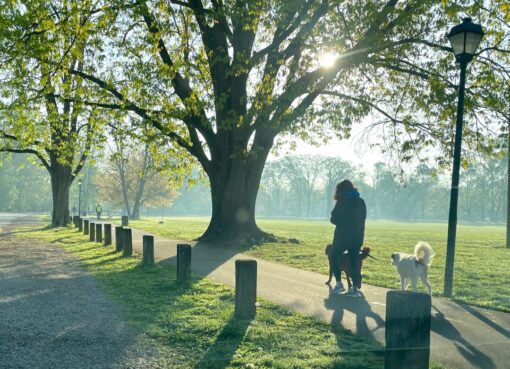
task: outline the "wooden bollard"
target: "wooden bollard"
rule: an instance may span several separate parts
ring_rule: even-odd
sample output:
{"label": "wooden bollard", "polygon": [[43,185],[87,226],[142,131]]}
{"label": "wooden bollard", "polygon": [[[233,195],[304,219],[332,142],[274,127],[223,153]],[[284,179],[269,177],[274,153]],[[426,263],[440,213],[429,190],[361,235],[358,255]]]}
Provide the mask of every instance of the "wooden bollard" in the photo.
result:
{"label": "wooden bollard", "polygon": [[95,241],[99,243],[102,243],[103,241],[102,229],[102,225],[101,223],[97,223],[96,226],[95,237]]}
{"label": "wooden bollard", "polygon": [[112,228],[111,224],[104,224],[104,231],[105,235],[104,240],[104,245],[106,246],[111,245],[112,241],[112,234],[111,230]]}
{"label": "wooden bollard", "polygon": [[80,217],[78,220],[78,226],[79,232],[83,232],[83,222],[84,222],[82,218]]}
{"label": "wooden bollard", "polygon": [[386,348],[385,355],[385,369],[429,369],[430,347],[431,313],[431,298],[428,294],[403,291],[388,291],[386,297],[386,310],[385,333]]}
{"label": "wooden bollard", "polygon": [[95,240],[95,223],[91,222],[89,222],[89,241],[94,242]]}
{"label": "wooden bollard", "polygon": [[150,264],[154,263],[154,237],[150,235],[144,235],[143,238],[143,262],[147,264]]}
{"label": "wooden bollard", "polygon": [[121,226],[116,226],[115,229],[116,250],[118,252],[119,252],[123,250],[122,241],[122,233],[123,227]]}
{"label": "wooden bollard", "polygon": [[238,319],[254,319],[256,312],[256,301],[257,279],[257,262],[254,260],[235,260],[235,311],[234,316]]}
{"label": "wooden bollard", "polygon": [[123,227],[127,227],[129,224],[129,220],[128,216],[122,216],[122,223],[121,223]]}
{"label": "wooden bollard", "polygon": [[78,222],[79,216],[75,215],[73,215],[73,223],[75,228],[78,228]]}
{"label": "wooden bollard", "polygon": [[89,221],[88,219],[84,219],[84,235],[88,235],[89,233]]}
{"label": "wooden bollard", "polygon": [[123,228],[122,231],[122,239],[123,255],[124,257],[128,257],[132,256],[132,230],[129,228]]}
{"label": "wooden bollard", "polygon": [[187,244],[177,244],[177,274],[176,279],[178,283],[183,283],[191,280],[191,245]]}

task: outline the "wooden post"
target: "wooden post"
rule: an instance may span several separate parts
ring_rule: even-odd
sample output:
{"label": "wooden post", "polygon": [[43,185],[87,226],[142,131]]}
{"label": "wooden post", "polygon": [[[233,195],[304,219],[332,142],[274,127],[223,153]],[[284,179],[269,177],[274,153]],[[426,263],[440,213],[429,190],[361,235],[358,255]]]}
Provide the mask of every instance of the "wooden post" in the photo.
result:
{"label": "wooden post", "polygon": [[429,369],[430,347],[431,313],[431,298],[429,294],[403,291],[388,291],[386,297],[386,310],[385,333],[386,346],[385,357],[385,369]]}
{"label": "wooden post", "polygon": [[122,223],[121,223],[123,227],[127,227],[129,224],[129,220],[128,216],[122,216]]}
{"label": "wooden post", "polygon": [[115,229],[115,235],[116,247],[116,251],[119,252],[123,250],[122,243],[122,233],[123,227],[121,226],[116,226]]}
{"label": "wooden post", "polygon": [[80,216],[78,220],[78,228],[79,232],[83,232],[83,220]]}
{"label": "wooden post", "polygon": [[96,230],[95,241],[99,243],[101,243],[103,242],[102,231],[102,225],[101,223],[97,223],[96,226]]}
{"label": "wooden post", "polygon": [[143,238],[143,262],[149,264],[155,263],[154,262],[154,237],[150,235],[144,235]]}
{"label": "wooden post", "polygon": [[104,245],[106,246],[111,245],[112,241],[112,231],[111,233],[112,228],[111,224],[104,224],[104,231],[105,235],[104,240]]}
{"label": "wooden post", "polygon": [[132,256],[132,230],[129,228],[123,228],[122,231],[122,239],[123,255],[124,257],[128,257]]}
{"label": "wooden post", "polygon": [[78,222],[79,216],[75,215],[73,215],[73,223],[76,229],[77,227],[78,229]]}
{"label": "wooden post", "polygon": [[235,317],[238,319],[254,319],[256,312],[256,300],[257,278],[257,262],[254,260],[235,260],[235,278],[236,282],[235,287]]}
{"label": "wooden post", "polygon": [[84,235],[88,235],[89,233],[89,221],[88,219],[84,219]]}
{"label": "wooden post", "polygon": [[177,244],[177,282],[180,283],[186,282],[191,280],[191,245],[187,244]]}
{"label": "wooden post", "polygon": [[91,222],[89,222],[89,241],[94,242],[95,240],[95,223]]}

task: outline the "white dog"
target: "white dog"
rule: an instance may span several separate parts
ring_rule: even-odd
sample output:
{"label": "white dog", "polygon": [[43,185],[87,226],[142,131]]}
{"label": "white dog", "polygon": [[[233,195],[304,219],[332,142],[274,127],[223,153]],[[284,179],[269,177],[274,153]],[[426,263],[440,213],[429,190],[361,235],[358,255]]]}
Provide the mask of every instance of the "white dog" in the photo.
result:
{"label": "white dog", "polygon": [[418,292],[417,283],[419,277],[427,288],[430,296],[431,292],[431,286],[428,279],[427,270],[431,264],[434,253],[431,246],[427,242],[419,241],[414,250],[414,255],[411,255],[403,253],[394,253],[391,255],[392,261],[392,265],[395,265],[397,270],[400,275],[402,290],[407,290],[409,279],[415,292]]}

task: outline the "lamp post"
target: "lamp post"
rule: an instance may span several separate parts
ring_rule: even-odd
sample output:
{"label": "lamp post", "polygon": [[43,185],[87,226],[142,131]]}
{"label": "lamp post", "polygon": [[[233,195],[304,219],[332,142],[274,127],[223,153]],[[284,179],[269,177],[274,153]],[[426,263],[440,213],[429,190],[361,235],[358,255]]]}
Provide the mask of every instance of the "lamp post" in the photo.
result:
{"label": "lamp post", "polygon": [[467,64],[471,61],[476,50],[484,34],[481,25],[472,23],[471,18],[465,18],[462,23],[452,28],[447,36],[450,42],[457,61],[460,65],[460,73],[459,92],[454,150],[454,157],[452,173],[452,179],[448,227],[447,250],[445,268],[444,291],[444,295],[448,297],[452,296],[454,261],[457,219],[458,191],[461,148],[465,87]]}
{"label": "lamp post", "polygon": [[82,184],[82,180],[80,179],[78,180],[79,190],[79,197],[78,212],[78,216],[80,217],[82,216],[81,211],[81,202]]}

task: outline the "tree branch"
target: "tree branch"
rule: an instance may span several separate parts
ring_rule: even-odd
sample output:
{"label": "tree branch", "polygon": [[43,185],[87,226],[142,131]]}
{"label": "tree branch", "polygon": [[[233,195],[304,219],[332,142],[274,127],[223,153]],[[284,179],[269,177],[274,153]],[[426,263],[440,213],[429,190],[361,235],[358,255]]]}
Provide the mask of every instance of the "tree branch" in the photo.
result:
{"label": "tree branch", "polygon": [[47,172],[51,172],[51,167],[48,163],[47,161],[41,153],[36,150],[32,149],[21,149],[6,147],[0,147],[0,152],[24,153],[28,154],[32,154],[36,156],[47,170],[49,171]]}

